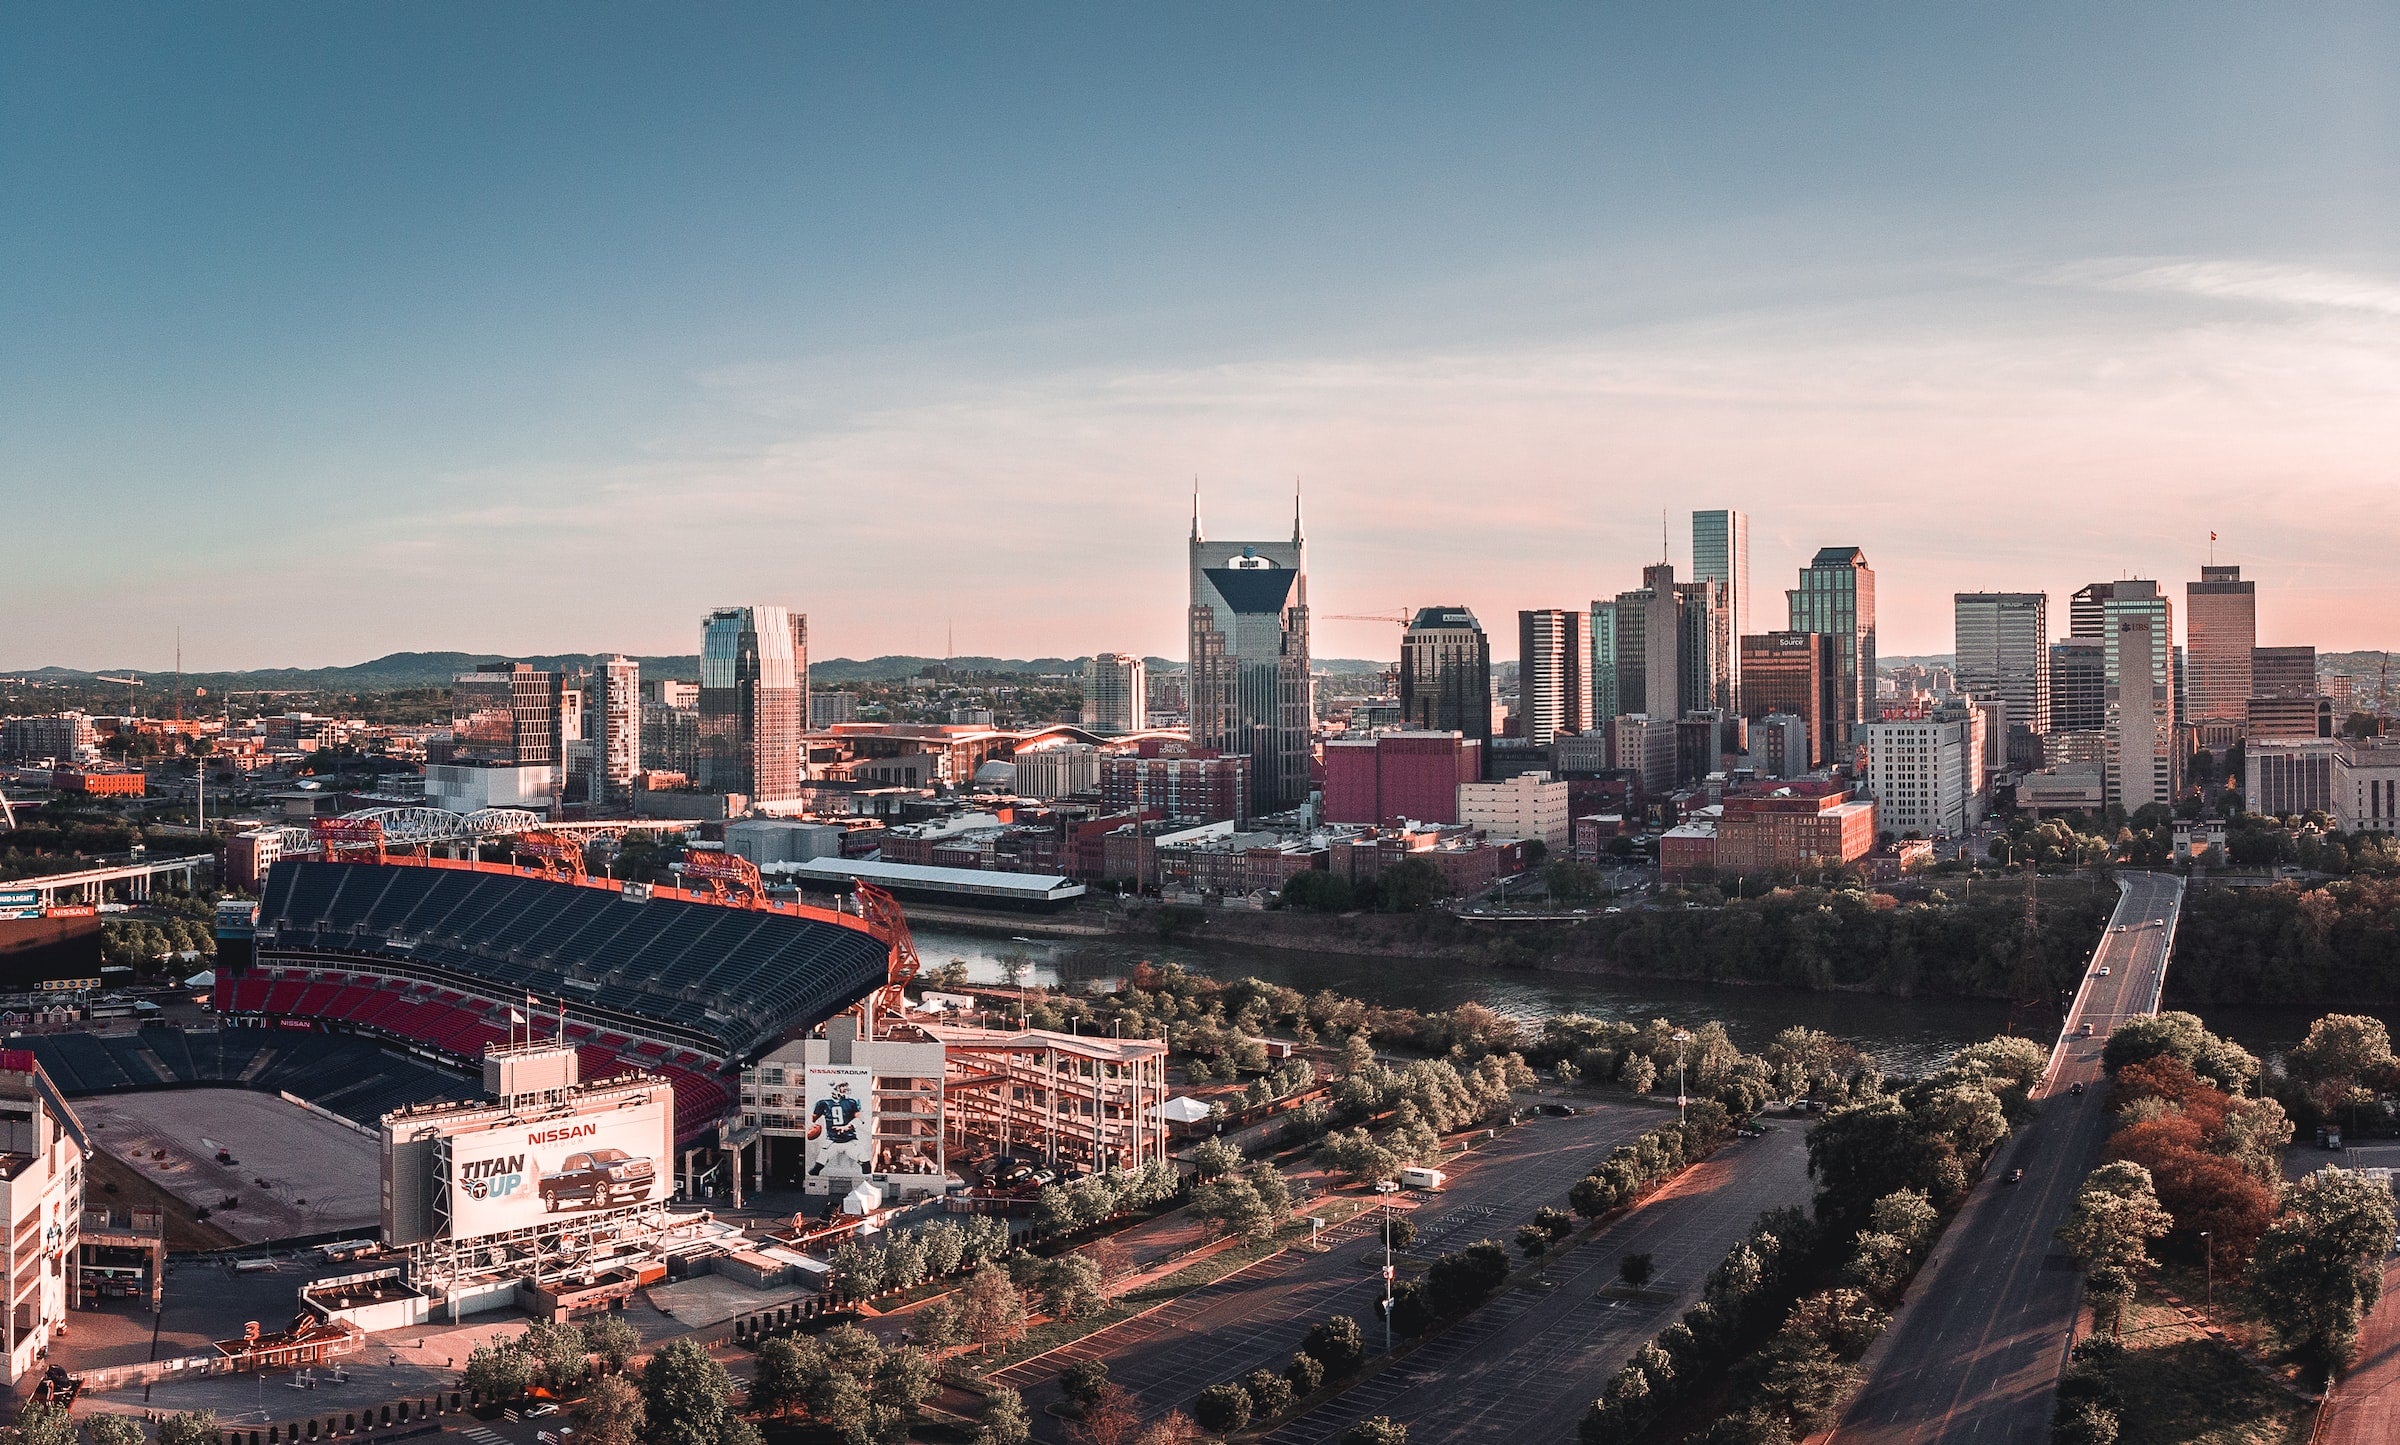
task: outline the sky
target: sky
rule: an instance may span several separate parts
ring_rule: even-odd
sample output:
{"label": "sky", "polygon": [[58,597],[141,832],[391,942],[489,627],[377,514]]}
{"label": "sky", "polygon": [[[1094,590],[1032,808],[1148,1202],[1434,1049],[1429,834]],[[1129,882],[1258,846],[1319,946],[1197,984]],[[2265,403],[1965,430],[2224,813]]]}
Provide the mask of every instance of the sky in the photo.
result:
{"label": "sky", "polygon": [[1878,572],[1884,654],[1948,651],[1954,590],[2048,590],[2057,632],[2075,586],[2117,576],[2194,577],[2209,548],[2259,581],[2261,642],[2400,647],[2400,8],[2385,4],[780,6],[71,4],[0,11],[0,474],[0,668],[128,666],[203,670],[352,663],[397,650],[692,652],[708,608],[778,602],[809,612],[816,655],[1183,653],[1184,540],[1195,479],[1211,537],[1278,536],[1305,492],[1318,656],[1394,656],[1391,625],[1331,618],[1463,602],[1513,655],[1515,609],[1575,605],[1634,586],[1662,546],[1688,566],[1691,510],[1733,505],[1753,519],[1754,630],[1782,625],[1780,589],[1820,545],[1860,545]]}

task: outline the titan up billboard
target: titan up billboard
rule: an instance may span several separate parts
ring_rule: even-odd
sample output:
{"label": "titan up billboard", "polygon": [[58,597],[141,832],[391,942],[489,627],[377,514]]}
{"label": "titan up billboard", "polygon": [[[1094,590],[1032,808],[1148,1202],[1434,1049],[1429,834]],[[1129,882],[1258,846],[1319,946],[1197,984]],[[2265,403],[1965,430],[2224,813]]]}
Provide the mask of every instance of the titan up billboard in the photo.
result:
{"label": "titan up billboard", "polygon": [[449,1138],[450,1236],[468,1238],[532,1227],[567,1216],[665,1200],[673,1192],[670,1096],[662,1088],[642,1102],[456,1134]]}

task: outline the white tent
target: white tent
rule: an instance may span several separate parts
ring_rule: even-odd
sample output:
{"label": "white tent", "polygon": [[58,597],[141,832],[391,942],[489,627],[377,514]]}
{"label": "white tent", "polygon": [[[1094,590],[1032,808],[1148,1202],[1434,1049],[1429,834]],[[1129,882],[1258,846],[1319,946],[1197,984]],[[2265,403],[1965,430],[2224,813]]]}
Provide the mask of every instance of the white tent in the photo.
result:
{"label": "white tent", "polygon": [[204,970],[185,980],[183,985],[188,988],[212,988],[216,980],[213,970]]}
{"label": "white tent", "polygon": [[1209,1104],[1190,1096],[1180,1096],[1166,1101],[1161,1108],[1162,1115],[1168,1122],[1176,1124],[1195,1124],[1209,1119],[1214,1111]]}

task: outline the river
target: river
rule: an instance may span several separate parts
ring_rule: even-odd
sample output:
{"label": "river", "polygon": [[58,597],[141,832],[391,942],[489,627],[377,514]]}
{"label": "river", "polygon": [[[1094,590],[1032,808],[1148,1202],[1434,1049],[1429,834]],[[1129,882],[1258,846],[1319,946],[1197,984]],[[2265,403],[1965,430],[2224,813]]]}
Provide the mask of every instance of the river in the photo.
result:
{"label": "river", "polygon": [[[912,931],[927,969],[960,958],[975,983],[1003,982],[1001,954],[1018,953],[1032,960],[1026,982],[1049,985],[1119,978],[1142,958],[1227,980],[1247,976],[1306,991],[1325,989],[1384,1005],[1439,1011],[1472,1000],[1530,1024],[1566,1011],[1633,1023],[1663,1018],[1682,1024],[1720,1020],[1739,1047],[1757,1050],[1785,1026],[1807,1025],[1849,1040],[1888,1072],[1912,1074],[1936,1068],[1958,1047],[2008,1030],[2010,1006],[1991,1000],[1808,992],[1763,986],[1734,986],[1485,967],[1449,961],[1196,946],[1125,939],[1060,940],[995,938],[920,926]],[[2333,1009],[2198,1007],[2210,1028],[2265,1056],[2302,1038],[2312,1017]],[[2028,1017],[2018,1028],[2047,1036],[2057,1023]],[[2400,1011],[2366,1010],[2397,1023]]]}

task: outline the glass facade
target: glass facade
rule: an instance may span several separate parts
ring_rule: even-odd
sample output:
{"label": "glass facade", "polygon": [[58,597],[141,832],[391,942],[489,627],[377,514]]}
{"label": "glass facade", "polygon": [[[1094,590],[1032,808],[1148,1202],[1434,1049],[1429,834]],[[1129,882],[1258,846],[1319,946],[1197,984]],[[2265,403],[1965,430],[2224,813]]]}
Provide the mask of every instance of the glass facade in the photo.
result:
{"label": "glass facade", "polygon": [[1870,718],[1875,706],[1877,667],[1874,575],[1859,547],[1830,547],[1821,549],[1799,575],[1799,586],[1787,592],[1790,631],[1822,633],[1834,638],[1837,670],[1836,742],[1847,745]]}
{"label": "glass facade", "polygon": [[704,791],[743,794],[756,801],[796,798],[806,778],[805,732],[808,713],[806,618],[782,607],[721,608],[704,619],[699,700],[699,785]]}

